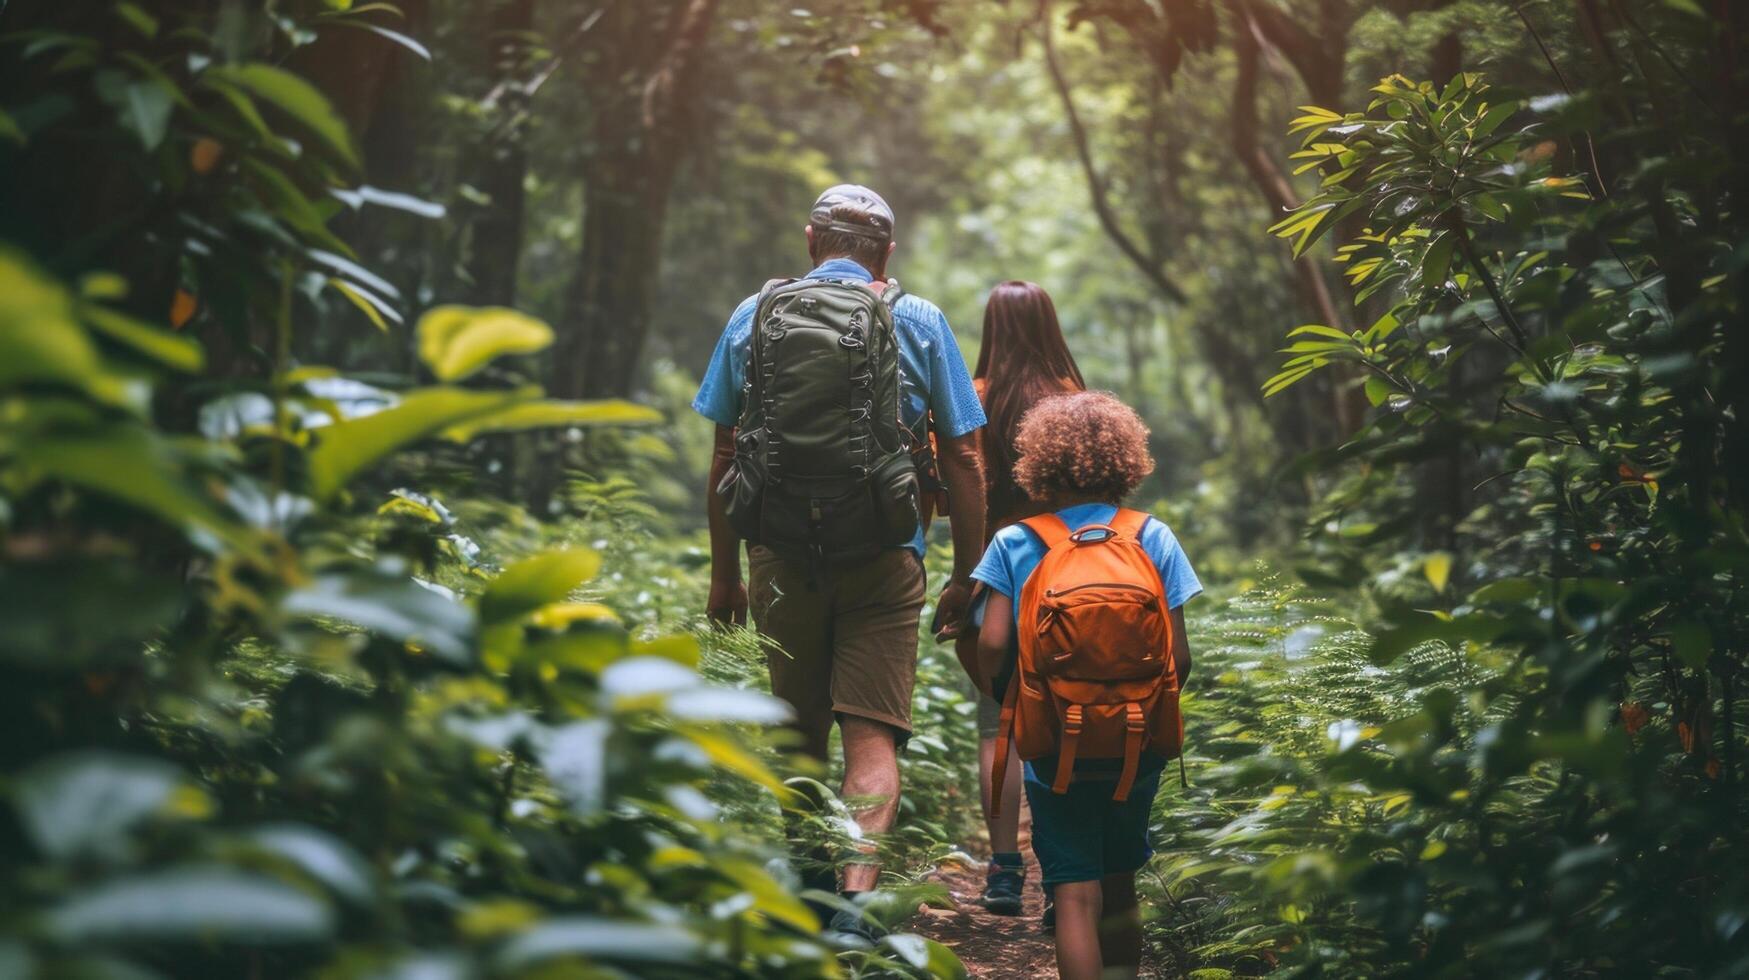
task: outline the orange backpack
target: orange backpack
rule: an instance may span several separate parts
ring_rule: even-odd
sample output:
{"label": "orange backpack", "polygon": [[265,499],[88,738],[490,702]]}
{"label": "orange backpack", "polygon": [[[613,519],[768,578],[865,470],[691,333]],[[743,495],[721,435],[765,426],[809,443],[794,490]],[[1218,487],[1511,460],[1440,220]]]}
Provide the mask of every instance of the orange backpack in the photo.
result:
{"label": "orange backpack", "polygon": [[1183,734],[1175,656],[1181,638],[1175,635],[1160,573],[1139,541],[1148,515],[1121,508],[1109,525],[1092,525],[1073,532],[1053,513],[1022,521],[1049,549],[1020,592],[1017,665],[1005,693],[995,757],[992,799],[998,806],[1011,739],[1021,759],[1031,761],[1056,752],[1058,759],[1053,792],[1066,793],[1078,758],[1124,760],[1112,800],[1127,800],[1144,747],[1168,759],[1181,755]]}

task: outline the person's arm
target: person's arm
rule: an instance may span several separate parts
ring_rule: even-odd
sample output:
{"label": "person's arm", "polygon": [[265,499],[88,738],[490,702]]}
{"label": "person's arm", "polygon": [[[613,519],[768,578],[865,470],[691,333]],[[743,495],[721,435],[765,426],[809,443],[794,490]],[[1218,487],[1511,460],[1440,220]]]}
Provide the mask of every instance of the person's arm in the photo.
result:
{"label": "person's arm", "polygon": [[748,599],[742,578],[740,556],[740,539],[728,519],[723,501],[716,491],[733,461],[735,452],[735,429],[718,424],[715,431],[715,444],[705,493],[709,526],[711,565],[710,591],[707,601],[707,617],[719,625],[744,625],[747,617]]}
{"label": "person's arm", "polygon": [[1192,656],[1184,619],[1183,606],[1181,605],[1170,610],[1171,622],[1178,641],[1175,647],[1174,664],[1180,688],[1184,688],[1190,674],[1192,665]]}
{"label": "person's arm", "polygon": [[984,619],[978,638],[977,657],[979,669],[979,680],[984,693],[995,698],[994,681],[1001,673],[1013,639],[1014,621],[1012,600],[1006,595],[992,590],[985,601]]}
{"label": "person's arm", "polygon": [[949,501],[948,514],[954,553],[953,577],[939,598],[940,620],[944,626],[937,639],[953,638],[960,632],[971,592],[971,575],[981,558],[985,541],[986,492],[982,461],[974,431],[955,437],[947,437],[938,433],[939,466]]}

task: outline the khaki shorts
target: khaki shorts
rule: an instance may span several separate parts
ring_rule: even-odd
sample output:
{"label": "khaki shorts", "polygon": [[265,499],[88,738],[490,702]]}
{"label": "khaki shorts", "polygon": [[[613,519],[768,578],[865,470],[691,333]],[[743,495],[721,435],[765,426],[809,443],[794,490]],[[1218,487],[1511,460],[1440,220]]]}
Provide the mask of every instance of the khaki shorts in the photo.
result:
{"label": "khaki shorts", "polygon": [[751,613],[760,632],[783,648],[768,653],[772,692],[794,707],[797,727],[809,738],[823,740],[838,715],[865,717],[892,726],[902,741],[911,732],[911,704],[916,672],[919,618],[925,599],[925,577],[920,561],[909,548],[891,549],[869,562],[820,574],[811,587],[808,567],[784,560],[761,546],[749,549]]}

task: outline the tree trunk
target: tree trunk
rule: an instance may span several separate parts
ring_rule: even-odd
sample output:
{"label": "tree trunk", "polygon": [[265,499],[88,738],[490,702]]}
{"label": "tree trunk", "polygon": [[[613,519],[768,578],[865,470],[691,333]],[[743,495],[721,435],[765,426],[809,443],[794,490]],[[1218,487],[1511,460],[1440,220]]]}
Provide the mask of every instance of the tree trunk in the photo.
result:
{"label": "tree trunk", "polygon": [[582,247],[577,273],[566,296],[564,320],[567,327],[555,347],[554,394],[566,398],[627,396],[633,388],[638,360],[647,337],[658,274],[666,205],[673,174],[672,161],[649,160],[645,155],[632,155],[596,169],[588,179]]}
{"label": "tree trunk", "polygon": [[473,218],[467,264],[473,301],[482,305],[514,306],[524,233],[526,197],[524,184],[528,168],[524,126],[528,111],[526,44],[522,39],[534,26],[534,0],[509,0],[494,11],[488,28],[487,47],[497,80],[488,101],[502,120],[477,149],[472,181],[490,200]]}
{"label": "tree trunk", "polygon": [[554,357],[553,393],[566,399],[630,395],[647,335],[658,275],[667,202],[689,131],[686,118],[694,94],[691,89],[719,0],[680,0],[654,12],[648,4],[602,8],[591,20],[606,18],[609,26],[590,75],[605,99],[591,121],[597,149],[584,164],[585,210],[578,270],[567,291]]}

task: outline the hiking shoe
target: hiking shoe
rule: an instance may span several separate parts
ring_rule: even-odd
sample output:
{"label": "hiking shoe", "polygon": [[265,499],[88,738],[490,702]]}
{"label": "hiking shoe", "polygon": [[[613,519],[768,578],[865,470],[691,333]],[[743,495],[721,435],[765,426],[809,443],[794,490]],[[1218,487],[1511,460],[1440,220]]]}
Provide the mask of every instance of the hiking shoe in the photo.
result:
{"label": "hiking shoe", "polygon": [[883,932],[877,923],[857,910],[841,909],[831,919],[825,931],[828,937],[836,939],[849,945],[858,946],[862,945],[875,946]]}
{"label": "hiking shoe", "polygon": [[1022,912],[1022,894],[1025,878],[1024,869],[992,865],[988,873],[981,901],[984,908],[993,914],[1003,916],[1016,916]]}

